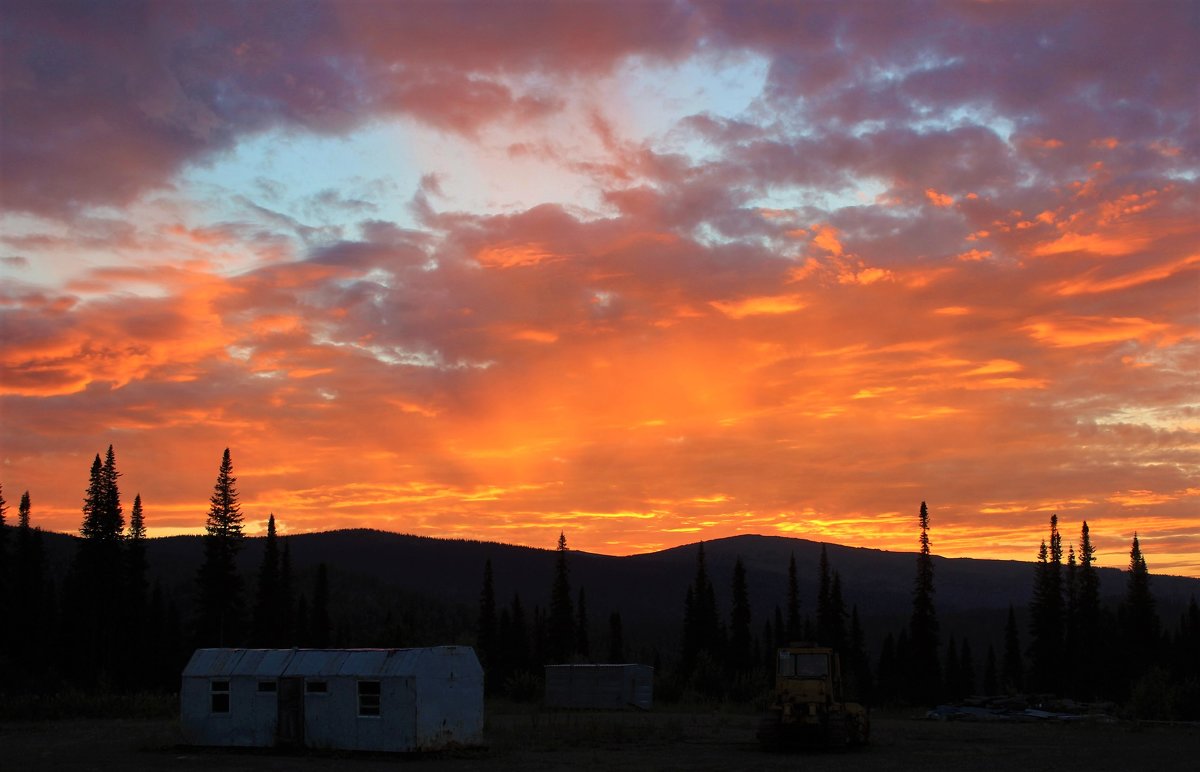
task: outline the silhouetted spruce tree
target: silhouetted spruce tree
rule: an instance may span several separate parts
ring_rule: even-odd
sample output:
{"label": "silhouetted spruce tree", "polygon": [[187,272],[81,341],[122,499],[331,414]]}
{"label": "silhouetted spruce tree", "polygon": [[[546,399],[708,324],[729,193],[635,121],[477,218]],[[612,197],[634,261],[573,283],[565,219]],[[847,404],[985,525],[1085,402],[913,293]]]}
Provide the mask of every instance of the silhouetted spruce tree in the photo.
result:
{"label": "silhouetted spruce tree", "polygon": [[832,575],[829,605],[830,609],[828,624],[829,624],[831,646],[840,651],[847,651],[851,643],[847,634],[846,624],[847,616],[843,594],[840,573],[835,570]]}
{"label": "silhouetted spruce tree", "polygon": [[1170,664],[1172,681],[1176,684],[1175,705],[1178,717],[1182,720],[1193,720],[1200,719],[1200,608],[1197,604],[1195,596],[1192,596],[1186,609],[1181,616],[1178,627],[1172,642],[1172,655]]}
{"label": "silhouetted spruce tree", "polygon": [[505,639],[505,658],[511,670],[517,672],[527,671],[531,668],[530,653],[530,634],[523,605],[519,595],[515,593],[510,606],[511,626],[509,633]]}
{"label": "silhouetted spruce tree", "polygon": [[554,576],[552,581],[549,617],[547,628],[546,654],[548,658],[546,664],[567,663],[575,647],[575,623],[569,578],[568,551],[565,533],[560,532],[556,556]]}
{"label": "silhouetted spruce tree", "polygon": [[576,632],[575,652],[586,661],[590,658],[590,623],[587,611],[585,589],[581,586],[578,592],[576,609],[577,617],[575,626]]}
{"label": "silhouetted spruce tree", "polygon": [[269,515],[262,559],[258,570],[253,618],[253,632],[252,639],[256,645],[266,647],[284,647],[287,638],[283,618],[284,602],[281,581],[281,559],[275,518],[273,513]]}
{"label": "silhouetted spruce tree", "polygon": [[816,642],[824,646],[833,646],[834,613],[832,607],[832,575],[825,545],[822,543],[818,566],[818,590],[816,600]]}
{"label": "silhouetted spruce tree", "polygon": [[279,572],[280,634],[283,641],[282,646],[287,647],[298,645],[299,639],[298,628],[296,624],[296,614],[290,541],[283,537]]}
{"label": "silhouetted spruce tree", "polygon": [[1024,688],[1024,669],[1019,638],[1019,633],[1014,608],[1010,604],[1005,629],[1003,660],[1001,674],[1001,686],[1005,693],[1014,694],[1022,692]]}
{"label": "silhouetted spruce tree", "polygon": [[608,662],[613,663],[625,663],[625,650],[621,616],[619,612],[614,611],[610,614],[609,623],[609,641]]}
{"label": "silhouetted spruce tree", "polygon": [[803,626],[800,611],[800,599],[797,570],[794,552],[790,555],[788,573],[787,604],[787,621],[782,643],[786,644],[795,641],[799,641],[803,636]]}
{"label": "silhouetted spruce tree", "polygon": [[1075,694],[1074,687],[1074,677],[1077,658],[1079,632],[1078,627],[1078,566],[1073,544],[1068,544],[1068,555],[1064,570],[1064,628],[1061,682],[1062,688],[1065,693]]}
{"label": "silhouetted spruce tree", "polygon": [[13,659],[20,670],[13,674],[15,683],[39,674],[47,660],[52,614],[46,599],[47,579],[44,553],[40,530],[31,527],[31,500],[28,490],[22,494],[19,502],[13,571]]}
{"label": "silhouetted spruce tree", "polygon": [[107,450],[102,470],[102,475],[104,502],[103,516],[106,531],[116,534],[119,539],[124,529],[123,509],[120,500],[118,481],[121,474],[117,471],[113,446],[111,444]]}
{"label": "silhouetted spruce tree", "polygon": [[876,670],[875,687],[875,696],[878,702],[885,705],[896,703],[899,699],[901,689],[900,666],[897,659],[895,638],[892,633],[887,633],[883,640]]}
{"label": "silhouetted spruce tree", "polygon": [[1128,669],[1127,679],[1131,684],[1157,662],[1158,647],[1160,638],[1160,625],[1150,585],[1150,577],[1145,559],[1141,551],[1138,537],[1135,532],[1132,540],[1127,578],[1126,594],[1120,609],[1120,628],[1122,632],[1123,643],[1121,659],[1127,663]]}
{"label": "silhouetted spruce tree", "polygon": [[944,695],[950,702],[955,702],[961,699],[962,695],[959,690],[960,678],[959,652],[957,647],[955,637],[951,634],[947,643],[943,673],[945,684]]}
{"label": "silhouetted spruce tree", "polygon": [[128,580],[130,591],[130,602],[135,620],[144,617],[148,601],[149,587],[146,551],[146,540],[147,536],[142,501],[139,493],[135,497],[130,517],[129,528],[126,544]]}
{"label": "silhouetted spruce tree", "polygon": [[961,642],[959,661],[959,690],[963,697],[972,696],[975,692],[975,667],[972,649],[968,641],[965,637]]}
{"label": "silhouetted spruce tree", "polygon": [[1050,522],[1049,546],[1044,540],[1039,549],[1032,599],[1030,605],[1030,688],[1036,691],[1058,693],[1061,689],[1063,680],[1064,610],[1061,537],[1057,527],[1057,515],[1052,515]]}
{"label": "silhouetted spruce tree", "polygon": [[746,572],[742,559],[738,556],[734,565],[731,584],[732,596],[728,659],[729,671],[733,675],[749,672],[752,666],[751,608],[748,593]]}
{"label": "silhouetted spruce tree", "polygon": [[922,501],[919,514],[920,536],[920,550],[917,560],[917,570],[914,586],[910,632],[911,659],[909,696],[918,703],[931,704],[937,702],[941,679],[938,650],[939,646],[938,622],[934,602],[934,576],[929,535],[929,516],[926,502]]}
{"label": "silhouetted spruce tree", "polygon": [[122,641],[122,679],[128,688],[141,689],[148,686],[146,661],[149,630],[147,625],[149,594],[148,566],[146,554],[146,533],[144,513],[140,494],[136,494],[131,511],[128,532],[125,542],[125,577],[127,590]]}
{"label": "silhouetted spruce tree", "polygon": [[686,587],[684,603],[683,624],[680,653],[680,671],[683,676],[690,673],[699,651],[699,635],[697,627],[695,593],[693,585]]}
{"label": "silhouetted spruce tree", "polygon": [[1074,641],[1071,666],[1073,692],[1076,696],[1087,699],[1094,698],[1100,694],[1100,685],[1097,681],[1099,666],[1099,651],[1101,635],[1101,610],[1099,592],[1099,581],[1094,564],[1095,550],[1091,542],[1089,526],[1085,520],[1082,524],[1077,581],[1077,593],[1074,617]]}
{"label": "silhouetted spruce tree", "polygon": [[537,671],[546,664],[553,664],[549,658],[548,628],[546,615],[538,605],[533,606],[530,640],[531,660],[531,670]]}
{"label": "silhouetted spruce tree", "polygon": [[332,642],[332,626],[329,611],[329,587],[328,568],[326,562],[320,562],[317,566],[315,575],[313,597],[311,612],[311,628],[310,639],[314,648],[328,648]]}
{"label": "silhouetted spruce tree", "polygon": [[[10,611],[11,605],[8,598],[11,585],[11,560],[8,547],[8,530],[6,517],[8,509],[6,501],[3,495],[3,486],[0,482],[0,619],[13,619]],[[8,634],[0,634],[0,652],[6,652],[10,650],[11,644],[11,626]],[[4,673],[0,670],[0,679]]]}
{"label": "silhouetted spruce tree", "polygon": [[306,593],[301,592],[297,600],[294,618],[296,644],[301,647],[310,647],[314,645],[311,639],[311,626],[308,597]]}
{"label": "silhouetted spruce tree", "polygon": [[[482,587],[480,593],[476,640],[479,657],[486,674],[497,675],[501,666],[498,649],[498,624],[494,588],[492,564],[489,557],[485,561]],[[493,679],[486,679],[485,684],[489,692],[492,692],[502,684],[493,683]]]}
{"label": "silhouetted spruce tree", "polygon": [[721,663],[723,654],[721,643],[720,618],[718,614],[713,586],[708,574],[705,556],[704,542],[698,544],[696,573],[692,585],[688,588],[685,603],[684,637],[681,656],[681,668],[685,676],[690,675],[703,653],[707,662]]}
{"label": "silhouetted spruce tree", "polygon": [[769,678],[773,682],[774,677],[777,633],[769,617],[764,623],[757,665]]}
{"label": "silhouetted spruce tree", "polygon": [[65,588],[65,617],[67,624],[64,639],[71,650],[64,659],[72,677],[80,684],[89,685],[100,677],[110,686],[118,675],[124,634],[125,566],[123,544],[123,517],[117,483],[119,477],[113,449],[110,445],[103,463],[96,454],[92,465],[83,506],[82,538],[79,542]]}
{"label": "silhouetted spruce tree", "polygon": [[993,696],[999,694],[999,679],[995,649],[993,645],[989,644],[987,651],[982,687],[985,696]]}
{"label": "silhouetted spruce tree", "polygon": [[[782,647],[787,643],[788,631],[783,618],[782,610],[777,604],[775,608],[773,631],[775,635],[774,648]],[[774,667],[774,652],[771,658],[773,673]]]}
{"label": "silhouetted spruce tree", "polygon": [[200,646],[230,646],[241,642],[244,610],[243,583],[235,562],[243,540],[243,522],[229,448],[224,451],[210,503],[204,539],[204,560],[198,572],[198,608],[197,641]]}
{"label": "silhouetted spruce tree", "polygon": [[[869,659],[867,652],[864,632],[856,605],[852,607],[850,628],[848,641],[847,660],[848,665],[846,676],[848,694],[860,701],[870,703],[875,699]],[[840,597],[840,589],[836,592]],[[840,583],[835,584],[840,588]]]}

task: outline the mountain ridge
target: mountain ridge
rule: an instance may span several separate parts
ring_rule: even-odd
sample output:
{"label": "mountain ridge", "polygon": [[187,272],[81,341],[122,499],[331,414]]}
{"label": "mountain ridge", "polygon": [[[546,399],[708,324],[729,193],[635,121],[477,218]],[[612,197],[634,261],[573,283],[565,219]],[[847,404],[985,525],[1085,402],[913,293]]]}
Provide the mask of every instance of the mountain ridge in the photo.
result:
{"label": "mountain ridge", "polygon": [[[573,589],[585,588],[592,626],[601,630],[611,612],[620,611],[628,634],[652,646],[670,648],[679,637],[685,592],[694,577],[698,547],[704,543],[707,567],[723,614],[728,613],[733,565],[740,556],[745,566],[756,634],[786,601],[788,562],[795,555],[803,614],[814,613],[819,558],[824,547],[833,570],[840,572],[847,609],[856,607],[873,645],[888,632],[898,632],[909,616],[917,553],[848,546],[793,537],[744,534],[627,556],[615,556],[572,550],[568,554]],[[299,590],[307,588],[318,562],[328,564],[334,597],[352,606],[364,595],[385,595],[390,589],[444,604],[469,618],[477,607],[485,560],[491,560],[498,605],[507,605],[517,593],[528,611],[547,604],[556,550],[472,539],[431,537],[360,528],[287,535]],[[934,556],[936,600],[945,635],[974,635],[991,642],[999,639],[1010,604],[1022,620],[1031,592],[1035,562]],[[202,535],[182,535],[146,540],[151,573],[188,608],[202,554]],[[1191,596],[1200,597],[1200,579],[1153,574],[1154,591],[1164,625],[1172,626]],[[237,561],[248,582],[249,598],[266,537],[248,537]],[[1108,603],[1115,603],[1125,591],[1125,571],[1100,567],[1101,594]],[[64,570],[75,536],[47,533],[53,560]]]}

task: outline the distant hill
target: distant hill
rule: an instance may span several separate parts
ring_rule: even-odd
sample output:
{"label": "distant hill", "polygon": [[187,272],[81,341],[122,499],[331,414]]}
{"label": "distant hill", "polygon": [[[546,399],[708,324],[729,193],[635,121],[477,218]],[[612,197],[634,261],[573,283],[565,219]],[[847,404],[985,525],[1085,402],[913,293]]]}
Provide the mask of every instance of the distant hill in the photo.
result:
{"label": "distant hill", "polygon": [[[333,601],[346,609],[369,607],[368,599],[394,591],[454,607],[468,619],[477,606],[485,560],[492,560],[498,603],[507,603],[518,592],[526,609],[547,604],[555,551],[488,542],[429,538],[374,530],[358,529],[288,535],[299,590],[309,589],[316,564],[324,561],[330,568]],[[647,554],[618,557],[571,551],[570,560],[572,587],[584,586],[595,635],[602,638],[610,612],[620,610],[627,640],[670,651],[679,638],[684,594],[695,572],[697,544]],[[968,635],[982,647],[999,640],[1010,603],[1022,616],[1030,595],[1034,565],[1029,562],[935,557],[936,601],[944,635]],[[796,556],[803,613],[813,613],[821,543],[797,538],[745,535],[704,542],[708,567],[723,613],[728,613],[730,580],[735,559],[740,556],[746,567],[756,634],[775,607],[785,603],[789,557]],[[826,544],[831,566],[840,573],[847,606],[857,605],[871,644],[901,627],[908,618],[917,555]],[[202,558],[202,538],[196,535],[149,539],[148,556],[152,573],[172,592],[185,611],[190,603],[195,574]],[[1191,596],[1200,597],[1200,579],[1155,575],[1152,583],[1164,624],[1171,629]],[[45,540],[53,568],[60,575],[68,565],[76,536],[46,533]],[[264,538],[248,538],[239,562],[250,586],[261,557]],[[1120,569],[1099,569],[1102,597],[1114,601],[1124,592],[1125,576]]]}

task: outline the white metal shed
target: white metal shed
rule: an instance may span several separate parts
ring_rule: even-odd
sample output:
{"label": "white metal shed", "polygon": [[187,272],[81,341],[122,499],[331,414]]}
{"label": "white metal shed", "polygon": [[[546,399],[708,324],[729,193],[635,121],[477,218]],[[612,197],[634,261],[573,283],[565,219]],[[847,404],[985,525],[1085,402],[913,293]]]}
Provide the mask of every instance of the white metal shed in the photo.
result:
{"label": "white metal shed", "polygon": [[284,745],[334,749],[408,752],[482,743],[483,716],[483,670],[470,647],[444,646],[418,649],[198,649],[183,671],[181,691],[181,721],[185,741],[198,745],[266,747]]}

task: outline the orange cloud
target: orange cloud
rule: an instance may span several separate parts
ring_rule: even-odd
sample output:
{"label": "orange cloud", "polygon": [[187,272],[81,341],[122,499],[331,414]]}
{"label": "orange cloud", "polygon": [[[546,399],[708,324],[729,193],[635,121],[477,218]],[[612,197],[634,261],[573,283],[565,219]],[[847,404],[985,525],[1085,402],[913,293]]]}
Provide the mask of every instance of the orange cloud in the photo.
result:
{"label": "orange cloud", "polygon": [[562,258],[548,250],[544,244],[532,243],[521,244],[489,246],[479,250],[476,254],[476,259],[485,267],[508,268],[533,266],[543,262]]}
{"label": "orange cloud", "polygon": [[750,298],[732,302],[720,301],[713,301],[712,305],[728,317],[735,319],[740,319],[748,316],[789,314],[803,309],[807,305],[800,295],[792,294]]}
{"label": "orange cloud", "polygon": [[827,225],[815,225],[811,228],[813,235],[812,243],[819,248],[834,256],[841,256],[843,253],[843,246],[839,240],[837,228]]}
{"label": "orange cloud", "polygon": [[1066,233],[1052,241],[1040,243],[1030,251],[1033,256],[1040,257],[1073,252],[1087,252],[1107,256],[1123,256],[1144,249],[1149,242],[1148,237],[1135,238],[1098,234]]}
{"label": "orange cloud", "polygon": [[935,207],[944,208],[953,206],[954,200],[951,196],[940,193],[932,188],[925,189],[925,196]]}
{"label": "orange cloud", "polygon": [[1056,347],[1075,347],[1116,343],[1131,340],[1142,340],[1167,333],[1171,328],[1169,324],[1154,322],[1140,317],[1073,317],[1043,320],[1031,323],[1024,328],[1035,338]]}
{"label": "orange cloud", "polygon": [[1147,283],[1166,279],[1200,264],[1200,253],[1165,263],[1107,278],[1101,278],[1095,270],[1083,277],[1064,281],[1056,285],[1054,291],[1060,295],[1067,296],[1120,291]]}

